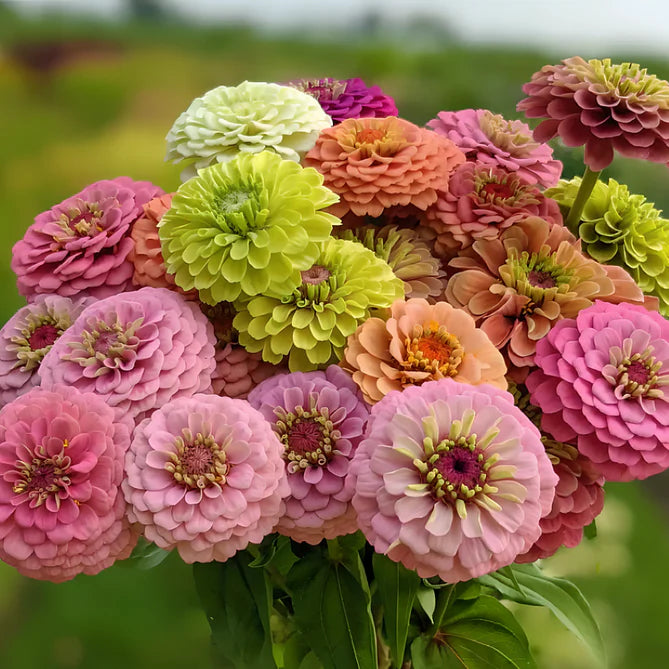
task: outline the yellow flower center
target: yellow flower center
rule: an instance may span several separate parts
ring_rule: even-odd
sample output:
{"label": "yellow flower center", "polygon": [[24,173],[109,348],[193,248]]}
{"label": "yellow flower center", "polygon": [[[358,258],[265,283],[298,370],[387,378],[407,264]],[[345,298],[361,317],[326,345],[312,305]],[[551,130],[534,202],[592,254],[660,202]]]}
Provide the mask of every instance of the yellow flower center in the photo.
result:
{"label": "yellow flower center", "polygon": [[407,337],[405,341],[406,351],[406,360],[400,363],[405,370],[428,372],[438,378],[455,376],[464,356],[464,351],[457,337],[449,332],[445,327],[435,322],[431,322],[425,326],[415,325],[411,338]]}

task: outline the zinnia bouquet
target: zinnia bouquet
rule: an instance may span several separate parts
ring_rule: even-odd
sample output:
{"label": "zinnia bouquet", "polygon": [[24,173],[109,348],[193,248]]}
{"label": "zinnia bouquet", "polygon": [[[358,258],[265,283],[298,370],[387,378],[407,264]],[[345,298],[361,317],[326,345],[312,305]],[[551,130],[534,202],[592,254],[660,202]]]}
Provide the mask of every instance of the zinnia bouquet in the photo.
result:
{"label": "zinnia bouquet", "polygon": [[[0,331],[0,558],[28,577],[59,582],[103,570],[117,561],[154,566],[173,549],[192,569],[211,629],[215,667],[242,669],[412,669],[535,667],[525,633],[504,601],[547,607],[601,659],[602,643],[587,602],[571,582],[546,576],[537,561],[594,535],[607,481],[642,479],[669,468],[669,320],[669,222],[641,195],[600,174],[616,155],[669,162],[669,85],[636,65],[572,58],[534,73],[517,108],[542,122],[534,129],[486,110],[442,111],[423,128],[403,119],[388,94],[355,78],[220,86],[193,101],[167,134],[167,159],[181,166],[183,182],[175,193],[126,177],[98,181],[39,215],[13,250],[12,266],[26,303]],[[566,181],[547,141],[557,136],[568,146],[585,146],[585,174]]]}

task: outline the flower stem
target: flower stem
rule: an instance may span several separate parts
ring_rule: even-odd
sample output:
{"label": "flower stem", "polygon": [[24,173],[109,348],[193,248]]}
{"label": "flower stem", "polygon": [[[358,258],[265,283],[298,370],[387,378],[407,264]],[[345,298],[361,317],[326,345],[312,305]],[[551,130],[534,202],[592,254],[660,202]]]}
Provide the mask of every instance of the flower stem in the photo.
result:
{"label": "flower stem", "polygon": [[438,632],[442,624],[443,619],[455,592],[455,585],[449,585],[438,591],[438,592],[434,615],[433,616],[433,624],[430,629],[430,634],[434,635]]}
{"label": "flower stem", "polygon": [[583,210],[602,171],[593,171],[586,166],[578,192],[565,221],[565,225],[577,236]]}

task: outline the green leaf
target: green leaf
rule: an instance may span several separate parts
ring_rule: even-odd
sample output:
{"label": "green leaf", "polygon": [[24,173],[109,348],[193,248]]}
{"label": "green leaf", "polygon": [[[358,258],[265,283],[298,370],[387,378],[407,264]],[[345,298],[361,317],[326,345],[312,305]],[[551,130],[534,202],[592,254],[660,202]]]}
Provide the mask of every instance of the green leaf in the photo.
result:
{"label": "green leaf", "polygon": [[246,549],[256,557],[248,564],[251,568],[261,568],[267,566],[273,559],[277,551],[278,534],[271,534],[264,537],[264,538],[260,544],[250,546]]}
{"label": "green leaf", "polygon": [[170,553],[141,537],[138,542],[131,555],[125,560],[117,562],[118,566],[145,570],[149,570],[159,565],[167,558]]}
{"label": "green leaf", "polygon": [[492,596],[482,595],[476,599],[457,600],[448,608],[440,629],[434,636],[424,635],[414,640],[411,647],[411,656],[414,669],[535,669],[536,665],[530,653],[528,641],[522,629],[508,609]]}
{"label": "green leaf", "polygon": [[584,527],[584,537],[590,540],[596,538],[597,534],[597,528],[595,518],[589,525]]}
{"label": "green leaf", "polygon": [[[293,566],[287,576],[287,587],[292,597],[294,612],[294,620],[298,628],[326,669],[377,669],[377,657],[376,638],[368,592],[342,562],[329,560],[322,551],[313,549]],[[358,571],[365,574],[361,565]]]}
{"label": "green leaf", "polygon": [[211,630],[215,666],[221,669],[275,669],[270,631],[269,614],[272,599],[270,586],[265,570],[250,567],[251,557],[246,551],[241,551],[224,563],[193,564],[193,570],[197,592],[204,607]]}
{"label": "green leaf", "polygon": [[481,583],[497,591],[502,597],[523,604],[548,607],[562,623],[588,647],[596,660],[605,665],[605,651],[599,628],[595,620],[588,602],[576,586],[566,579],[547,577],[536,564],[515,564],[510,566],[521,591],[514,586],[510,578],[499,571],[479,578]]}
{"label": "green leaf", "polygon": [[436,598],[434,589],[424,587],[420,587],[416,595],[416,597],[420,605],[429,618],[430,622],[434,622],[433,617],[436,605]]}
{"label": "green leaf", "polygon": [[383,607],[383,624],[392,659],[396,667],[400,667],[403,663],[410,619],[415,597],[421,582],[420,577],[414,572],[407,569],[399,563],[391,560],[384,555],[375,553],[372,560],[374,575],[378,590],[378,595]]}

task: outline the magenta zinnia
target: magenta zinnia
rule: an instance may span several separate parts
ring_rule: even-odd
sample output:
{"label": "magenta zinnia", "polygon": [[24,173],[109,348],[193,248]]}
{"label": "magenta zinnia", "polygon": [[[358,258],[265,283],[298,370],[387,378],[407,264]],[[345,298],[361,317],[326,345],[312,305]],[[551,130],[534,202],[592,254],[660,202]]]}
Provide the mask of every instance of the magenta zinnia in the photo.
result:
{"label": "magenta zinnia", "polygon": [[669,323],[658,314],[636,305],[624,304],[613,305],[598,301],[593,306],[580,312],[575,319],[561,320],[537,346],[536,363],[540,367],[528,376],[526,384],[531,394],[531,401],[543,411],[542,425],[555,439],[576,445],[579,451],[590,459],[607,480],[625,481],[645,478],[669,467],[669,403],[665,388],[669,383]]}
{"label": "magenta zinnia", "polygon": [[443,379],[388,395],[373,407],[365,438],[358,448],[351,469],[351,486],[355,488],[353,500],[361,529],[375,549],[424,577],[438,576],[448,583],[468,580],[508,565],[533,545],[540,535],[539,520],[550,511],[557,481],[535,426],[514,404],[510,394],[487,385],[475,387]]}
{"label": "magenta zinnia", "polygon": [[288,493],[280,442],[260,413],[243,400],[202,394],[187,398],[179,398],[164,405],[136,429],[126,460],[127,477],[122,484],[129,507],[130,521],[141,523],[146,538],[165,549],[176,548],[185,563],[225,561],[250,543],[258,543],[272,531],[284,508],[283,499]]}
{"label": "magenta zinnia", "polygon": [[321,541],[354,532],[358,529],[355,512],[351,504],[353,490],[345,487],[345,482],[355,450],[362,437],[369,412],[355,385],[344,371],[335,366],[329,366],[326,371],[299,372],[273,377],[258,385],[249,396],[249,401],[271,424],[283,446],[283,453],[291,494],[286,500],[286,509],[277,526],[277,531],[295,540],[315,544]]}
{"label": "magenta zinnia", "polygon": [[79,393],[76,388],[60,387],[51,392],[35,388],[5,407],[0,413],[0,559],[14,566],[25,576],[57,582],[68,580],[81,573],[96,574],[118,560],[128,557],[137,539],[137,531],[133,530],[125,516],[126,506],[120,487],[123,476],[123,457],[129,445],[132,426],[94,393]]}

